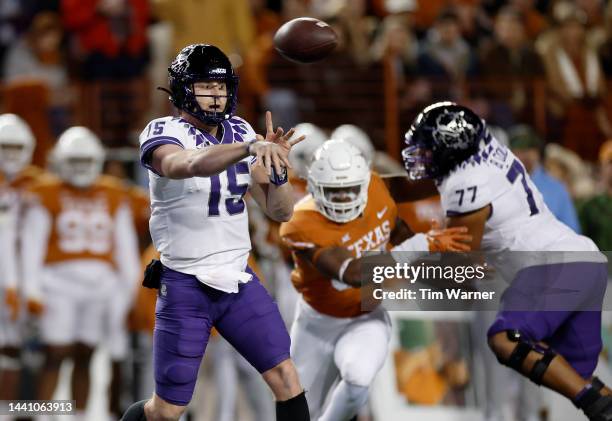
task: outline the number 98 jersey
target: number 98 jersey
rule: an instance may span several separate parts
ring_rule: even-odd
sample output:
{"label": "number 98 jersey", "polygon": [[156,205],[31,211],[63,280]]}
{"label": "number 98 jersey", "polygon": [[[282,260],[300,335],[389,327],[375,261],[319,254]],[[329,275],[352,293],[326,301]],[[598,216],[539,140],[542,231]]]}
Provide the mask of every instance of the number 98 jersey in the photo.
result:
{"label": "number 98 jersey", "polygon": [[504,250],[521,251],[586,251],[597,250],[590,240],[574,233],[571,229],[555,218],[544,202],[541,194],[530,178],[523,165],[509,149],[492,137],[489,142],[482,147],[479,152],[463,163],[437,183],[443,209],[448,217],[469,213],[491,204],[491,214],[485,225],[485,229],[481,245],[482,251],[500,251]]}
{"label": "number 98 jersey", "polygon": [[156,147],[166,144],[173,144],[185,149],[199,149],[218,144],[229,144],[254,139],[256,135],[250,125],[240,117],[233,117],[219,125],[222,135],[220,141],[208,133],[197,128],[182,118],[176,117],[165,117],[151,121],[140,136],[141,164],[149,170],[149,184],[151,200],[151,216],[149,224],[152,239],[164,265],[181,272],[195,275],[203,282],[227,292],[237,292],[237,279],[204,281],[204,273],[217,273],[234,274],[240,277],[245,270],[251,245],[248,228],[248,217],[244,197],[251,183],[250,168],[252,157],[248,157],[228,167],[225,171],[211,177],[194,177],[180,180],[170,179],[157,173],[151,165],[151,156]]}

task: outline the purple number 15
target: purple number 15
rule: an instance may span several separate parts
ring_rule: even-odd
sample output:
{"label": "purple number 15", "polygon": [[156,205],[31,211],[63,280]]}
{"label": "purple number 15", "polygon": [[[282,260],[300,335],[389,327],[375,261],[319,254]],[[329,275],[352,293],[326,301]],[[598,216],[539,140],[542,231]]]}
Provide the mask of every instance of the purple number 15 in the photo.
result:
{"label": "purple number 15", "polygon": [[[248,184],[238,184],[237,179],[237,174],[249,174],[249,168],[247,162],[240,162],[227,168],[226,172],[228,181],[227,187],[232,197],[226,199],[224,204],[229,215],[236,215],[242,213],[245,208],[245,204],[243,198],[248,189]],[[221,194],[221,188],[220,175],[215,175],[210,177],[211,187],[208,205],[208,216],[220,216],[219,209]]]}
{"label": "purple number 15", "polygon": [[518,176],[521,176],[521,181],[524,189],[527,195],[527,200],[530,210],[530,216],[536,215],[539,211],[534,200],[533,193],[528,184],[527,179],[523,165],[519,161],[515,159],[512,164],[506,176],[511,183],[515,182]]}

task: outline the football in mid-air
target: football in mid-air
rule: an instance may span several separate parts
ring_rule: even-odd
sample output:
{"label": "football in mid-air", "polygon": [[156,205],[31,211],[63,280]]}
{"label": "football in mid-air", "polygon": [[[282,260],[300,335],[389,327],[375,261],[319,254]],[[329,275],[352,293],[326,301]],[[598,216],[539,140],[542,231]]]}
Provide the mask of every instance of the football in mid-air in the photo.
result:
{"label": "football in mid-air", "polygon": [[338,42],[338,38],[334,30],[326,23],[318,19],[306,17],[300,17],[287,22],[280,27],[275,34],[274,39],[274,45],[276,50],[284,57],[292,61],[300,63],[311,63],[322,59],[331,53],[336,47]]}

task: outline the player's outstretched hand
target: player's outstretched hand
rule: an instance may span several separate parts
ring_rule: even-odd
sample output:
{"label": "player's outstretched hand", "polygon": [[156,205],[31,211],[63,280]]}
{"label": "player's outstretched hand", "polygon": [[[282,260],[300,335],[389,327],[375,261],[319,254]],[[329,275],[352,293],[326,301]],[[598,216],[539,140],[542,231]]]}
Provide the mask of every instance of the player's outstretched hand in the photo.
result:
{"label": "player's outstretched hand", "polygon": [[257,157],[257,161],[255,165],[261,165],[265,167],[268,175],[270,175],[273,165],[277,174],[282,174],[282,167],[291,168],[288,157],[291,147],[305,139],[305,135],[292,139],[295,132],[293,128],[286,133],[280,126],[274,131],[271,112],[267,110],[266,115],[266,136],[257,135],[257,142],[253,143],[250,148],[251,154]]}
{"label": "player's outstretched hand", "polygon": [[427,234],[430,252],[443,252],[447,251],[462,252],[466,252],[472,250],[469,244],[472,240],[472,236],[468,234],[468,230],[467,227],[455,227],[442,229],[437,221],[432,221],[432,225],[430,230]]}

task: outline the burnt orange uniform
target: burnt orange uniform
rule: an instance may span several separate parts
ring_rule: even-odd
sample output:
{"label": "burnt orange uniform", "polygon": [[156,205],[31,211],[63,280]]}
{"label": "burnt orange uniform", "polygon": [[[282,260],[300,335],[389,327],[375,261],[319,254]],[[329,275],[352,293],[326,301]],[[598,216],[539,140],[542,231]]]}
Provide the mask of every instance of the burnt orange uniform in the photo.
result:
{"label": "burnt orange uniform", "polygon": [[386,249],[390,236],[396,225],[397,208],[384,183],[377,174],[372,174],[368,190],[368,202],[362,215],[353,221],[341,224],[331,221],[318,211],[314,199],[308,195],[296,205],[292,219],[281,225],[280,234],[283,241],[292,251],[295,266],[291,278],[296,289],[302,294],[305,301],[318,312],[335,317],[354,317],[364,313],[361,309],[360,289],[351,288],[322,274],[299,251],[311,248],[345,247],[352,252],[355,257],[359,257],[366,251]]}
{"label": "burnt orange uniform", "polygon": [[150,242],[149,228],[150,208],[150,202],[148,193],[140,187],[126,183],[121,179],[117,177],[109,175],[103,175],[98,179],[105,184],[115,186],[116,188],[125,192],[132,214],[134,224],[139,240],[141,254],[144,253]]}
{"label": "burnt orange uniform", "polygon": [[0,173],[0,186],[6,185],[10,188],[17,190],[22,190],[30,184],[35,181],[39,179],[47,173],[42,169],[33,165],[29,165],[22,170],[15,178],[10,181],[6,179],[2,173]]}
{"label": "burnt orange uniform", "polygon": [[50,264],[71,260],[92,259],[103,260],[114,265],[113,249],[114,245],[114,227],[113,222],[117,211],[121,205],[127,203],[126,192],[111,182],[103,179],[99,180],[87,189],[78,189],[56,178],[47,178],[29,187],[28,192],[34,200],[40,204],[49,214],[51,223],[46,255],[44,262]]}

